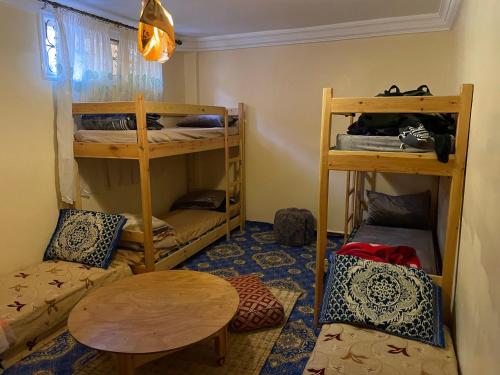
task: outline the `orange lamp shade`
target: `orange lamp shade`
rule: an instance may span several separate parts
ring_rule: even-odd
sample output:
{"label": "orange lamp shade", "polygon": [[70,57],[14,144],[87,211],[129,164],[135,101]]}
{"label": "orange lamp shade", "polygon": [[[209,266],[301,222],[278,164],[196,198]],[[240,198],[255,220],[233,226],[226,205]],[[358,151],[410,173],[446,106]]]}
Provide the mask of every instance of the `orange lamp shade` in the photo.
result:
{"label": "orange lamp shade", "polygon": [[161,4],[159,0],[145,0],[142,10],[138,30],[138,50],[147,61],[157,61],[161,63],[168,61],[173,54],[176,47],[173,19],[171,15]]}

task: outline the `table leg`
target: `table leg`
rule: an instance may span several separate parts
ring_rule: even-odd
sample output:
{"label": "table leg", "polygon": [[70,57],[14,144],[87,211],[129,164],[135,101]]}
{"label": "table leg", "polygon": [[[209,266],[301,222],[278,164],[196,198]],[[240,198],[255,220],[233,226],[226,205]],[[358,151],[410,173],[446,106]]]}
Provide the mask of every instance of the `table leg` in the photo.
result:
{"label": "table leg", "polygon": [[226,325],[219,333],[215,338],[215,349],[217,358],[217,362],[220,366],[224,365],[227,351],[228,343],[228,330]]}
{"label": "table leg", "polygon": [[118,374],[121,375],[134,375],[135,372],[134,359],[132,355],[122,354],[114,354],[115,360],[117,364]]}

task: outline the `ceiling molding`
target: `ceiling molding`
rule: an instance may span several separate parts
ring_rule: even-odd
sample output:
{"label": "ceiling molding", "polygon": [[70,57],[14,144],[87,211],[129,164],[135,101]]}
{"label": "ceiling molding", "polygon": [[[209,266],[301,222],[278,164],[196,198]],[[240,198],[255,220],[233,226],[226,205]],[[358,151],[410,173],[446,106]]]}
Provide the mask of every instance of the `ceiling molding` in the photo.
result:
{"label": "ceiling molding", "polygon": [[179,51],[209,51],[261,47],[342,40],[423,32],[444,31],[450,30],[456,17],[461,0],[443,0],[437,13],[358,21],[311,27],[257,32],[195,38],[179,36],[183,41],[183,45],[179,47]]}
{"label": "ceiling molding", "polygon": [[[310,27],[256,32],[204,37],[191,37],[179,35],[179,39],[183,40],[183,45],[178,47],[178,51],[209,51],[261,47],[332,41],[424,32],[443,31],[450,30],[456,17],[462,0],[441,0],[440,8],[436,13],[357,21]],[[92,7],[84,6],[78,0],[60,0],[63,4],[76,7],[82,10],[132,26],[137,26],[134,21],[108,13]],[[6,3],[18,8],[32,11],[41,9],[41,3],[36,0],[0,0],[0,3]]]}

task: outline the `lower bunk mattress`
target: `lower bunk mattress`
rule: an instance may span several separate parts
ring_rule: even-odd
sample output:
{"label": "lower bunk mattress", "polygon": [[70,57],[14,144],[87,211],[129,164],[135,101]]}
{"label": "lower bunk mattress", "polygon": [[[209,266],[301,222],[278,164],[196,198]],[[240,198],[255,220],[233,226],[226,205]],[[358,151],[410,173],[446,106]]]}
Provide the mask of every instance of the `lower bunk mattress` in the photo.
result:
{"label": "lower bunk mattress", "polygon": [[[166,222],[174,228],[175,236],[175,245],[167,248],[155,248],[155,262],[172,254],[184,246],[224,223],[226,218],[225,213],[211,210],[179,209],[170,212],[158,218]],[[132,266],[140,265],[144,264],[144,251],[139,247],[133,251],[132,249],[120,248],[115,255],[115,260],[126,263]]]}
{"label": "lower bunk mattress", "polygon": [[379,226],[366,224],[362,223],[352,234],[348,242],[358,242],[387,245],[390,246],[408,246],[414,248],[425,272],[429,274],[437,274],[440,269],[440,265],[439,258],[436,254],[432,231],[428,230],[402,228]]}
{"label": "lower bunk mattress", "polygon": [[317,374],[330,375],[339,374],[360,375],[364,374],[383,375],[458,375],[456,356],[449,331],[445,326],[445,347],[441,348],[377,331],[345,324],[336,323],[323,325],[314,349],[304,370],[303,374]]}
{"label": "lower bunk mattress", "polygon": [[[159,130],[148,130],[147,133],[149,143],[179,142],[222,137],[224,136],[224,128],[198,128],[176,127],[174,128],[166,128]],[[101,143],[110,144],[137,143],[137,132],[134,130],[76,130],[74,137],[75,141],[80,142]],[[236,135],[240,132],[238,126],[228,127],[228,135]]]}
{"label": "lower bunk mattress", "polygon": [[45,261],[9,275],[0,277],[0,335],[9,336],[10,346],[6,351],[0,350],[0,366],[7,367],[30,351],[45,337],[64,324],[71,310],[81,299],[95,288],[102,286],[132,275],[130,267],[126,264],[114,261],[108,269],[95,268],[80,264],[62,261]]}

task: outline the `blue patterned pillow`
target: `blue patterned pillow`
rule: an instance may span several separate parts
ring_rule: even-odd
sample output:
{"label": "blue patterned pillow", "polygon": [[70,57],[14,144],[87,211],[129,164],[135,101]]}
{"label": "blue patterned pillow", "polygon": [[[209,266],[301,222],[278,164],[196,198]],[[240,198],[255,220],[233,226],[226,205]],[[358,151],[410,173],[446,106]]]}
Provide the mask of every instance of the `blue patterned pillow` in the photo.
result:
{"label": "blue patterned pillow", "polygon": [[58,223],[44,254],[44,260],[61,260],[81,263],[90,266],[107,269],[113,254],[116,249],[121,232],[126,220],[123,216],[90,211],[67,209],[61,209],[59,215]]}
{"label": "blue patterned pillow", "polygon": [[391,334],[424,342],[436,346],[445,347],[441,307],[441,289],[433,284],[431,278],[419,269],[371,261],[348,255],[334,255],[331,259],[326,288],[320,315],[320,323],[348,323],[360,325],[384,331]]}

